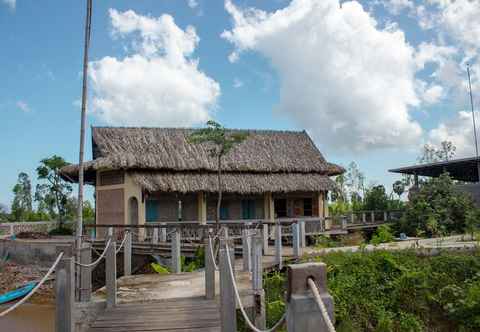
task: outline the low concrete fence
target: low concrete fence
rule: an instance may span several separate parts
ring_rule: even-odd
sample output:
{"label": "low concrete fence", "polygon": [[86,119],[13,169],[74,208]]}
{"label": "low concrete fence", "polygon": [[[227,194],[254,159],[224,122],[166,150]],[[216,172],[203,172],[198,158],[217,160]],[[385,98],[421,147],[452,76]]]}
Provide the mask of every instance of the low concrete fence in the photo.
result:
{"label": "low concrete fence", "polygon": [[[0,223],[0,236],[10,236],[24,232],[48,232],[57,227],[59,223],[58,221],[37,221],[33,222],[16,222]],[[68,227],[70,227],[74,224],[71,222],[63,222]]]}

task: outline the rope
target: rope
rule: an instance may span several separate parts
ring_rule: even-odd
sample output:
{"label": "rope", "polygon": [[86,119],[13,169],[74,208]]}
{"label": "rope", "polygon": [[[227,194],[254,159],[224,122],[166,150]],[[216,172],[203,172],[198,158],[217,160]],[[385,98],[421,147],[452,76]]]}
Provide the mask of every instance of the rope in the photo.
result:
{"label": "rope", "polygon": [[63,256],[64,252],[61,252],[53,264],[45,275],[37,285],[31,290],[29,294],[28,294],[18,302],[6,310],[0,313],[0,317],[2,317],[6,315],[17,308],[29,299],[43,284],[49,277],[56,267]]}
{"label": "rope", "polygon": [[226,245],[226,252],[228,265],[231,278],[236,298],[239,304],[240,309],[245,320],[248,326],[255,332],[273,332],[283,324],[286,318],[286,311],[283,315],[278,322],[275,323],[274,326],[269,329],[265,330],[261,330],[256,327],[250,320],[247,314],[241,301],[241,299],[235,279],[231,260],[228,245]]}
{"label": "rope", "polygon": [[110,238],[107,243],[103,252],[97,260],[93,262],[88,264],[84,264],[77,262],[74,263],[77,265],[83,267],[90,267],[95,266],[105,257],[107,250],[111,243],[111,238]]}
{"label": "rope", "polygon": [[118,254],[124,245],[126,241],[128,232],[127,230],[124,235],[124,237],[120,245],[116,251],[116,254]]}
{"label": "rope", "polygon": [[215,270],[218,270],[218,267],[216,263],[215,256],[213,252],[213,248],[212,239],[210,235],[209,236],[209,244],[210,250],[209,250],[214,267]]}
{"label": "rope", "polygon": [[307,281],[309,286],[311,290],[314,295],[315,300],[318,306],[324,320],[327,326],[328,331],[331,332],[335,332],[335,329],[331,321],[325,306],[320,296],[319,292],[315,283],[312,278],[308,278]]}

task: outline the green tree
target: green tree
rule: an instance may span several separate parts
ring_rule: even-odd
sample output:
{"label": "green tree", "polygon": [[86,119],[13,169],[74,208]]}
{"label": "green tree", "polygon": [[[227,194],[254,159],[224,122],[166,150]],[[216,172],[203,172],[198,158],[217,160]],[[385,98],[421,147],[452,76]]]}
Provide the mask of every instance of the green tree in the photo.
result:
{"label": "green tree", "polygon": [[347,198],[346,187],[345,182],[346,184],[345,174],[341,174],[335,177],[335,179],[336,187],[332,190],[331,197],[332,201],[336,202],[340,202],[343,203],[348,202]]}
{"label": "green tree", "polygon": [[38,180],[41,182],[37,187],[36,198],[40,205],[48,210],[51,216],[57,216],[59,223],[59,228],[63,228],[67,214],[67,210],[69,202],[69,197],[72,191],[71,185],[62,179],[60,175],[60,169],[68,164],[61,156],[54,155],[53,157],[47,158],[41,160],[40,165],[37,169]]}
{"label": "green tree", "polygon": [[405,188],[406,186],[404,182],[400,180],[398,180],[394,182],[392,186],[394,188],[392,188],[394,193],[397,194],[399,200],[405,191]]}
{"label": "green tree", "polygon": [[386,193],[384,185],[378,185],[374,186],[367,190],[364,199],[364,210],[387,210],[388,208],[389,199]]}
{"label": "green tree", "polygon": [[450,160],[455,156],[456,150],[456,146],[450,141],[442,141],[439,148],[437,149],[436,154],[438,159],[442,161],[446,161]]}
{"label": "green tree", "polygon": [[219,223],[220,219],[220,212],[222,197],[222,158],[229,153],[235,145],[239,144],[245,140],[248,135],[246,132],[236,131],[229,131],[218,123],[212,120],[207,122],[207,128],[200,129],[193,132],[188,138],[188,142],[195,144],[210,144],[209,153],[211,157],[216,159],[217,169],[217,184],[218,196],[216,216],[216,222]]}
{"label": "green tree", "polygon": [[1,204],[0,205],[0,221],[8,221],[9,217],[8,213],[7,212],[7,207],[5,205]]}
{"label": "green tree", "polygon": [[12,217],[17,221],[24,221],[28,220],[28,216],[32,211],[32,193],[31,182],[27,173],[21,172],[18,176],[17,184],[13,188],[14,197],[11,208]]}

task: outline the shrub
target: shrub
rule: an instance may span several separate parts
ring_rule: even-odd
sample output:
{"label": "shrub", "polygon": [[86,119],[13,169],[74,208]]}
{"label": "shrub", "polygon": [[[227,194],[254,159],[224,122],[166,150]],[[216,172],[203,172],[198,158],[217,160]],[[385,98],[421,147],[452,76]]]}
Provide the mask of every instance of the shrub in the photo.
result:
{"label": "shrub", "polygon": [[385,225],[380,225],[377,229],[370,242],[371,244],[376,245],[383,243],[391,242],[394,241],[394,236],[389,225],[383,224]]}
{"label": "shrub", "polygon": [[73,231],[69,228],[63,227],[59,227],[54,229],[53,229],[47,234],[54,236],[56,235],[61,236],[66,236],[73,235]]}

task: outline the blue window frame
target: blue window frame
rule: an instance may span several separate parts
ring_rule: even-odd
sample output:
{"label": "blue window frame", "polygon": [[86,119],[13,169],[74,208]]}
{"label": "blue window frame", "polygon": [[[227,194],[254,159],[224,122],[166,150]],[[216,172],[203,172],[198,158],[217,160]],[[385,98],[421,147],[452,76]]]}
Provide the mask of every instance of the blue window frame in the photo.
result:
{"label": "blue window frame", "polygon": [[242,219],[255,219],[256,217],[255,201],[253,200],[242,200]]}
{"label": "blue window frame", "polygon": [[149,222],[155,222],[159,221],[159,201],[157,200],[151,199],[147,199],[146,204],[146,221]]}
{"label": "blue window frame", "polygon": [[220,219],[223,220],[228,220],[229,218],[229,210],[227,206],[223,206],[223,204],[220,209]]}

